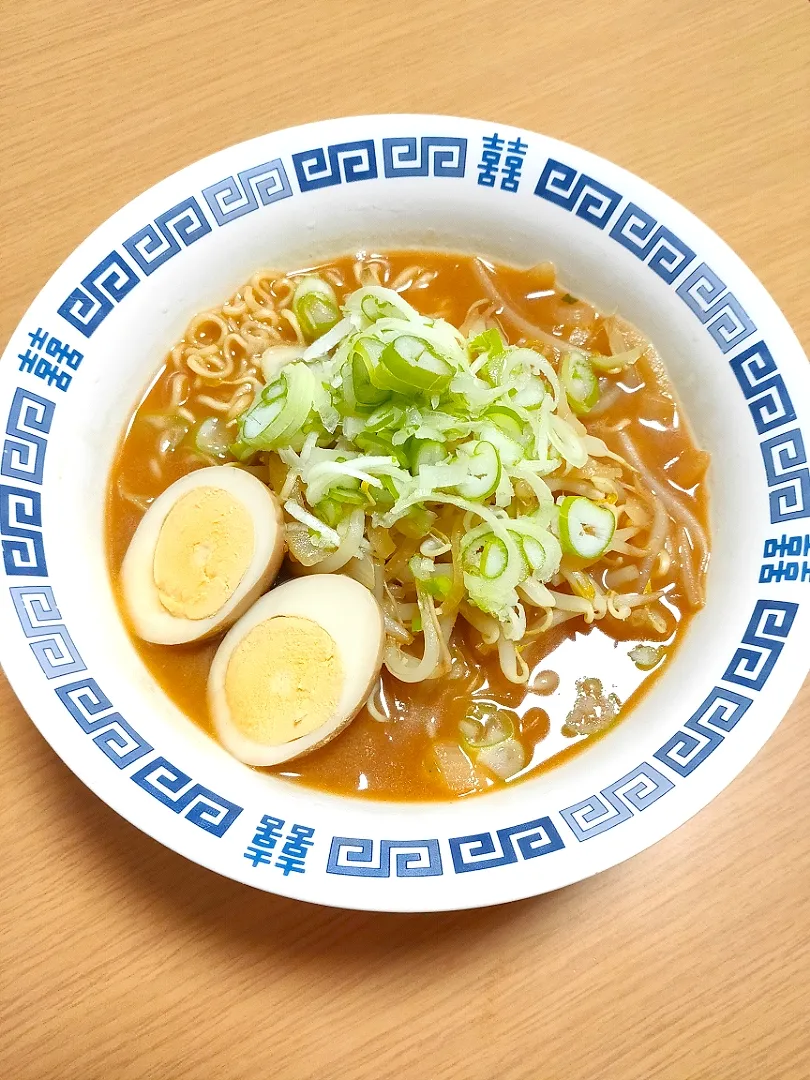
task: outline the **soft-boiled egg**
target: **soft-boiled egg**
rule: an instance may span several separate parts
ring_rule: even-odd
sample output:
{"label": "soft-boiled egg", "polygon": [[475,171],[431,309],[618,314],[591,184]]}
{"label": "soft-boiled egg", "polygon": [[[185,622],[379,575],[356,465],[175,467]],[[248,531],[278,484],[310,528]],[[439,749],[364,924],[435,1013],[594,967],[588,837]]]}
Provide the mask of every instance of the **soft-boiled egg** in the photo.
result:
{"label": "soft-boiled egg", "polygon": [[332,573],[291,580],[262,597],[230,630],[216,654],[209,675],[208,702],[216,733],[227,750],[246,764],[265,766],[277,764],[314,750],[339,734],[365,703],[380,673],[385,630],[381,611],[372,593],[352,578]]}
{"label": "soft-boiled egg", "polygon": [[121,584],[124,602],[135,632],[144,640],[161,644],[179,644],[206,637],[234,623],[274,580],[282,561],[285,547],[281,509],[273,493],[254,475],[234,467],[216,466],[192,472],[174,483],[153,502],[137,527],[122,565]]}

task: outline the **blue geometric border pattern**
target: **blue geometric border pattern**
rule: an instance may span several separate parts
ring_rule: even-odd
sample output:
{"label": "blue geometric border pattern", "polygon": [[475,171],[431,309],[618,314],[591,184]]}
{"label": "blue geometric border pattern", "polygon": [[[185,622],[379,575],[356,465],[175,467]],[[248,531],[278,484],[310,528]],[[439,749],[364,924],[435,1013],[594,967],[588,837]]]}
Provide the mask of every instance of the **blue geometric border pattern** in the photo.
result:
{"label": "blue geometric border pattern", "polygon": [[612,217],[622,198],[619,193],[584,173],[578,173],[576,169],[553,158],[549,158],[535,188],[534,194],[572,212],[600,229],[604,229]]}
{"label": "blue geometric border pattern", "polygon": [[383,138],[383,164],[385,177],[462,177],[465,173],[467,142],[465,138],[434,136],[423,136],[418,140],[414,137]]}
{"label": "blue geometric border pattern", "polygon": [[34,638],[48,632],[55,623],[60,623],[62,618],[51,587],[45,585],[35,586],[11,587],[9,591],[20,624],[26,638]]}
{"label": "blue geometric border pattern", "polygon": [[83,732],[93,735],[93,741],[119,769],[125,768],[152,751],[153,747],[114,709],[111,702],[102,691],[94,679],[87,677],[80,681],[69,683],[56,688],[56,694]]}
{"label": "blue geometric border pattern", "polygon": [[50,679],[87,670],[86,666],[64,625],[51,587],[46,585],[10,587],[10,595],[23,632],[30,642],[30,647],[46,678]]}
{"label": "blue geometric border pattern", "polygon": [[659,224],[655,218],[633,202],[629,202],[610,232],[610,236],[645,263],[669,285],[692,263],[695,257],[694,251],[670,230]]}
{"label": "blue geometric border pattern", "polygon": [[810,516],[810,471],[806,468],[807,456],[801,430],[797,427],[774,436],[762,442],[760,447],[765,467],[769,496],[770,516],[772,524]]}
{"label": "blue geometric border pattern", "polygon": [[646,761],[597,794],[561,810],[561,815],[578,840],[588,840],[630,819],[635,813],[645,810],[674,787],[674,783]]}
{"label": "blue geometric border pattern", "polygon": [[197,783],[161,755],[129,777],[141,788],[175,813],[180,814],[202,829],[221,838],[242,812],[243,808]]}
{"label": "blue geometric border pattern", "polygon": [[39,491],[19,488],[0,484],[0,544],[2,548],[4,570],[8,576],[47,577],[47,568],[42,533],[41,495]]}
{"label": "blue geometric border pattern", "polygon": [[756,332],[756,327],[737,299],[728,289],[720,277],[704,262],[693,271],[676,290],[678,295],[703,324],[722,352],[726,353]]}
{"label": "blue geometric border pattern", "polygon": [[681,776],[686,777],[705,760],[723,741],[724,735],[733,729],[753,702],[750,698],[723,687],[714,687],[707,697],[679,731],[668,740],[653,756]]}
{"label": "blue geometric border pattern", "polygon": [[769,348],[760,340],[730,360],[730,366],[744,394],[758,433],[762,435],[795,420],[796,412],[783,380],[777,372],[777,367]]}
{"label": "blue geometric border pattern", "polygon": [[370,139],[329,145],[326,149],[319,147],[291,155],[301,193],[317,189],[336,185],[344,181],[348,183],[377,178],[378,174],[374,141]]}
{"label": "blue geometric border pattern", "polygon": [[562,849],[564,845],[562,838],[549,817],[543,817],[521,824],[498,830],[494,835],[488,832],[450,838],[449,843],[455,872],[460,873],[497,867],[518,862],[519,857],[528,860]]}
{"label": "blue geometric border pattern", "polygon": [[63,318],[86,337],[90,338],[113,309],[116,304],[122,301],[141,279],[119,251],[112,251],[95,267],[82,280],[57,309]]}
{"label": "blue geometric border pattern", "polygon": [[0,464],[0,475],[13,480],[22,480],[39,486],[42,482],[47,442],[44,437],[50,432],[55,406],[54,402],[18,386],[15,390],[6,427],[7,438],[4,442]]}
{"label": "blue geometric border pattern", "polygon": [[443,874],[442,860],[438,840],[381,840],[376,851],[377,842],[371,839],[335,836],[331,843],[326,872],[333,875],[359,877],[390,878],[393,866],[395,877],[402,878],[438,876]]}
{"label": "blue geometric border pattern", "polygon": [[761,690],[768,678],[788,636],[798,610],[798,604],[773,600],[759,600],[742,639],[742,645],[735,653],[723,676],[724,680],[757,691]]}
{"label": "blue geometric border pattern", "polygon": [[[54,690],[64,706],[83,732],[93,736],[92,740],[117,768],[124,769],[154,751],[152,745],[118,712],[93,678],[85,678],[59,686]],[[184,815],[187,820],[216,837],[222,837],[242,812],[242,808],[199,784],[172,765],[164,757],[158,756],[129,777],[141,788],[175,813]]]}
{"label": "blue geometric border pattern", "polygon": [[292,196],[292,190],[283,163],[277,158],[241,171],[235,176],[229,176],[218,182],[203,189],[203,195],[218,225],[222,226],[258,208]]}
{"label": "blue geometric border pattern", "polygon": [[211,226],[196,199],[190,196],[156,217],[154,223],[147,224],[122,243],[125,249],[144,274],[149,275],[180,251],[182,247],[187,247],[211,231]]}

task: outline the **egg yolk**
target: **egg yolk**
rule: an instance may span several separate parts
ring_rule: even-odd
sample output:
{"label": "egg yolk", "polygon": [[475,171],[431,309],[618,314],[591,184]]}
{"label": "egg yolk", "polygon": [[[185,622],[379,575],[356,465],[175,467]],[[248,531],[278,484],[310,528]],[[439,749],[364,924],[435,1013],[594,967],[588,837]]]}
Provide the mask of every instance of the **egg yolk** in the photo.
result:
{"label": "egg yolk", "polygon": [[344,681],[344,673],[337,645],[329,633],[315,621],[296,616],[275,616],[255,626],[241,641],[232,653],[225,676],[225,694],[231,719],[235,727],[252,741],[268,745],[281,745],[311,733],[334,717]]}
{"label": "egg yolk", "polygon": [[254,551],[254,530],[252,518],[246,507],[222,488],[197,488],[180,498],[165,518],[155,547],[153,574],[160,604],[175,617],[196,620],[211,618],[226,604],[238,587],[252,560]]}

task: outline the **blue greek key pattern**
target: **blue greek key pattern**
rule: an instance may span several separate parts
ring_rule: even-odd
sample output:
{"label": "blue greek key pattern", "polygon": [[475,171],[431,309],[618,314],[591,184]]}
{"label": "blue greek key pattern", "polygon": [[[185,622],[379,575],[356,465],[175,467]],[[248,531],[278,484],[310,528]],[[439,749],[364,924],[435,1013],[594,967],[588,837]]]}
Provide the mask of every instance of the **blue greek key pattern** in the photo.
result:
{"label": "blue greek key pattern", "polygon": [[243,808],[197,783],[162,756],[151,761],[129,777],[142,789],[177,814],[181,814],[192,823],[215,836],[222,837],[242,812]]}
{"label": "blue greek key pattern", "polygon": [[123,242],[123,246],[145,275],[149,275],[180,251],[182,247],[187,247],[211,231],[211,226],[196,199],[190,196],[158,216],[153,223],[148,224]]}
{"label": "blue greek key pattern", "polygon": [[701,263],[683,282],[675,291],[705,327],[724,354],[756,332],[756,327],[737,299],[728,289],[720,277],[705,263]]}
{"label": "blue greek key pattern", "polygon": [[221,226],[257,209],[291,196],[292,190],[283,163],[277,158],[267,162],[239,172],[236,176],[229,176],[203,190],[203,195],[218,225]]}
{"label": "blue greek key pattern", "polygon": [[582,218],[600,229],[604,229],[612,217],[622,198],[619,193],[584,173],[578,173],[576,169],[550,157],[535,188],[534,194],[558,205]]}
{"label": "blue greek key pattern", "polygon": [[723,680],[759,691],[764,686],[783,647],[795,619],[799,607],[795,603],[772,600],[759,600],[742,639],[742,645],[735,653],[723,676]]}
{"label": "blue greek key pattern", "polygon": [[46,446],[45,436],[50,432],[55,406],[53,401],[18,387],[14,393],[6,428],[7,437],[3,444],[0,475],[13,480],[21,480],[38,485],[42,483]]}
{"label": "blue greek key pattern", "polygon": [[707,697],[679,731],[654,753],[654,757],[681,776],[687,776],[705,760],[723,741],[724,735],[731,731],[752,704],[752,699],[723,687],[714,687]]}
{"label": "blue greek key pattern", "polygon": [[299,153],[293,154],[293,162],[300,190],[303,192],[336,185],[344,181],[348,183],[376,178],[378,174],[375,146],[373,140],[361,140],[331,145],[325,149],[317,148]]}
{"label": "blue greek key pattern", "polygon": [[807,457],[800,428],[794,428],[772,437],[760,444],[769,492],[770,519],[773,524],[810,516],[810,473],[806,467]]}
{"label": "blue greek key pattern", "polygon": [[497,867],[518,862],[519,858],[529,860],[562,849],[564,845],[562,838],[549,817],[543,817],[521,824],[498,830],[495,834],[488,832],[450,838],[449,843],[455,872],[460,873]]}
{"label": "blue greek key pattern", "polygon": [[58,308],[58,313],[72,326],[89,339],[113,309],[139,283],[140,278],[118,251],[112,251],[87,275]]}
{"label": "blue greek key pattern", "polygon": [[383,167],[385,177],[463,177],[465,172],[467,139],[437,136],[422,136],[420,140],[412,137],[383,138]]}
{"label": "blue greek key pattern", "polygon": [[53,625],[62,621],[62,617],[56,602],[51,586],[33,586],[11,587],[9,591],[23,634],[28,638],[38,637],[50,630]]}
{"label": "blue greek key pattern", "polygon": [[114,765],[122,770],[152,751],[153,747],[118,713],[94,679],[87,677],[81,680],[60,686],[55,691],[62,703],[84,733],[93,736],[92,740]]}
{"label": "blue greek key pattern", "polygon": [[30,647],[46,678],[50,679],[86,670],[86,667],[63,621],[50,586],[43,585],[10,587],[10,595],[23,633],[30,641]]}
{"label": "blue greek key pattern", "polygon": [[332,840],[327,866],[327,873],[341,876],[389,878],[393,867],[395,876],[401,878],[439,876],[443,873],[442,861],[438,839],[403,841],[381,840],[377,850],[377,840],[336,836]]}
{"label": "blue greek key pattern", "polygon": [[593,838],[623,822],[652,805],[675,786],[673,782],[647,762],[643,763],[597,794],[562,810],[561,815],[577,839],[581,841]]}
{"label": "blue greek key pattern", "polygon": [[688,245],[635,203],[629,202],[610,232],[611,237],[645,263],[669,285],[694,261],[695,253]]}
{"label": "blue greek key pattern", "polygon": [[2,548],[4,569],[7,575],[12,577],[23,576],[47,577],[47,568],[42,533],[41,497],[39,492],[0,484],[0,544]]}
{"label": "blue greek key pattern", "polygon": [[796,413],[784,382],[777,372],[776,364],[768,348],[763,341],[759,341],[732,359],[730,365],[743,392],[756,427],[757,432],[761,435],[796,420]]}

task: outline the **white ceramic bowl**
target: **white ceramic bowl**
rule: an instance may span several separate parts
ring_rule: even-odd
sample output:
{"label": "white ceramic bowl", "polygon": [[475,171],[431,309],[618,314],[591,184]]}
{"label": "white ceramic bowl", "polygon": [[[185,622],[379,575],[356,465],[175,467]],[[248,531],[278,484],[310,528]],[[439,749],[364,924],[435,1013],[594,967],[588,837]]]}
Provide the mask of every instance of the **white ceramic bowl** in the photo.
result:
{"label": "white ceramic bowl", "polygon": [[[806,359],[781,313],[751,272],[717,236],[678,204],[636,177],[580,149],[510,126],[439,116],[392,115],[334,120],[273,133],[220,152],[167,178],[114,215],[75,251],[44,288],[13,335],[0,365],[0,528],[4,573],[0,587],[3,668],[34,722],[68,766],[116,811],[159,841],[202,865],[259,888],[324,904],[382,910],[435,910],[487,905],[552,890],[614,865],[666,835],[707,803],[742,769],[777,726],[807,671],[810,564],[810,475],[802,429],[810,431],[810,384]],[[114,447],[144,386],[193,313],[227,295],[259,265],[298,266],[351,250],[412,247],[476,252],[516,265],[552,259],[570,288],[606,309],[615,308],[643,330],[662,352],[699,441],[711,454],[712,555],[707,603],[664,675],[638,708],[608,736],[558,770],[482,798],[440,804],[381,804],[319,794],[243,767],[183,716],[151,681],[123,630],[107,577],[103,536],[105,490]]]}

